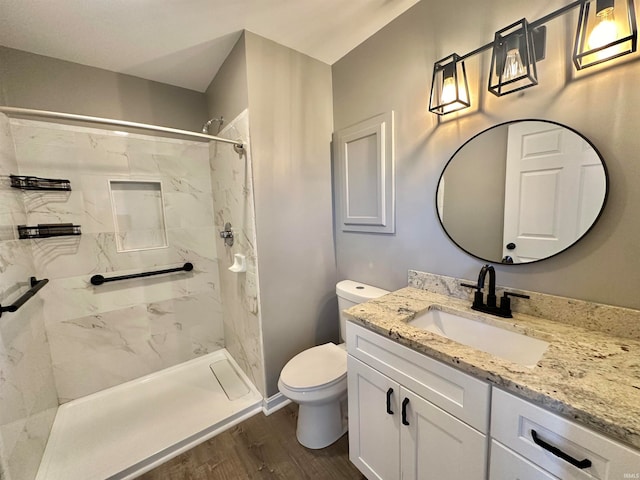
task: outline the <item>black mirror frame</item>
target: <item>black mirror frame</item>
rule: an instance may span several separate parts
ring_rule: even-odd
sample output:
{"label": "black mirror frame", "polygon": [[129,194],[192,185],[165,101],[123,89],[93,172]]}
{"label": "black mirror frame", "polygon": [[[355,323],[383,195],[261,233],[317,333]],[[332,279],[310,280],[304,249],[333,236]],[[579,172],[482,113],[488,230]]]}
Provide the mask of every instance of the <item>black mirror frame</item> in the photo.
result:
{"label": "black mirror frame", "polygon": [[[481,131],[474,135],[461,145],[451,156],[445,165],[438,179],[435,195],[436,215],[442,229],[447,236],[460,250],[473,257],[482,261],[498,265],[529,265],[550,259],[564,252],[575,245],[587,235],[594,227],[602,215],[608,200],[609,195],[610,181],[608,170],[602,154],[588,138],[573,128],[555,121],[543,119],[527,118],[523,118],[504,122],[494,125]],[[447,168],[458,153],[462,149],[476,138],[486,132],[505,125],[528,121],[543,122],[559,126],[568,129],[586,141],[597,154],[602,164],[605,177],[605,193],[600,210],[589,228],[579,237],[574,242],[550,256],[529,262],[515,263],[506,263],[492,259],[487,259],[476,255],[468,251],[453,239],[443,224],[440,213],[438,209],[438,195],[442,179]]]}

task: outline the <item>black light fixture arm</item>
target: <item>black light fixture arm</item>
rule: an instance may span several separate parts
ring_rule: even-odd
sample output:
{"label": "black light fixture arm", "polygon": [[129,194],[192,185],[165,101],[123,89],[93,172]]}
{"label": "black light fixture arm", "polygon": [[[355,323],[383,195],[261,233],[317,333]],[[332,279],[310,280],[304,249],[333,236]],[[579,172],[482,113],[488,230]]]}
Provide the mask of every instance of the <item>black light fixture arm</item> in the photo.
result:
{"label": "black light fixture arm", "polygon": [[460,61],[463,61],[470,57],[474,56],[492,48],[493,46],[493,41],[490,42],[468,53],[461,56],[460,57]]}
{"label": "black light fixture arm", "polygon": [[577,0],[537,20],[530,23],[531,28],[535,28],[539,26],[543,25],[556,18],[563,15],[569,11],[581,6],[589,0]]}
{"label": "black light fixture arm", "polygon": [[[582,5],[589,0],[577,0],[533,22],[529,23],[530,28],[534,29],[545,24],[554,19]],[[460,56],[460,61],[463,61],[469,58],[492,48],[495,43],[492,41],[479,47],[472,51]]]}

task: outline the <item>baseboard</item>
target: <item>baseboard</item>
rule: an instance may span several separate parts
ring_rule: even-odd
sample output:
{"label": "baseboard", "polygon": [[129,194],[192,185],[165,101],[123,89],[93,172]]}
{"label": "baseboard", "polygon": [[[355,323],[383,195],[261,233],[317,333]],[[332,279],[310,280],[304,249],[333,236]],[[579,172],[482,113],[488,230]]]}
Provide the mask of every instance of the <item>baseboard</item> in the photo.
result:
{"label": "baseboard", "polygon": [[282,408],[291,403],[291,400],[287,398],[281,393],[277,393],[277,394],[263,400],[263,404],[262,409],[265,416],[268,416]]}

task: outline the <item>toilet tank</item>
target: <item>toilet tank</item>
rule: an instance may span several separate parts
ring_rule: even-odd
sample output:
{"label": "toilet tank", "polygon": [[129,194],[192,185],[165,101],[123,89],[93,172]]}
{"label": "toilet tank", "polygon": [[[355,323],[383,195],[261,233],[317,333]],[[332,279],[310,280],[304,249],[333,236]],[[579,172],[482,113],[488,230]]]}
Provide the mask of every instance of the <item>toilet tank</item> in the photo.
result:
{"label": "toilet tank", "polygon": [[351,280],[342,280],[336,286],[336,293],[338,298],[338,302],[340,322],[340,342],[345,341],[346,317],[342,311],[353,306],[384,295],[390,292],[389,291]]}

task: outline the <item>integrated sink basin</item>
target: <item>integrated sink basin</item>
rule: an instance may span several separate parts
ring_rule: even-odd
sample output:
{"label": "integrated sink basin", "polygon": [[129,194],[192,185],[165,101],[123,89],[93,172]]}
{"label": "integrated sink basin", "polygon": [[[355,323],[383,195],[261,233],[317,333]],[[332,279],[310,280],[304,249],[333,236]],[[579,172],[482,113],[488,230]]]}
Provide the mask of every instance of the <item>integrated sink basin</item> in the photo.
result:
{"label": "integrated sink basin", "polygon": [[413,326],[433,333],[515,363],[528,367],[534,367],[541,358],[549,345],[548,342],[488,324],[437,309],[433,308],[417,316],[408,323]]}

